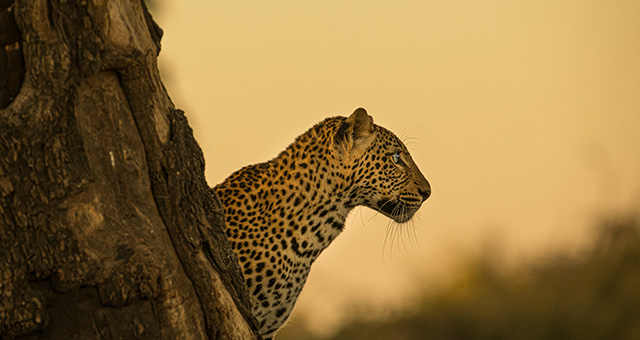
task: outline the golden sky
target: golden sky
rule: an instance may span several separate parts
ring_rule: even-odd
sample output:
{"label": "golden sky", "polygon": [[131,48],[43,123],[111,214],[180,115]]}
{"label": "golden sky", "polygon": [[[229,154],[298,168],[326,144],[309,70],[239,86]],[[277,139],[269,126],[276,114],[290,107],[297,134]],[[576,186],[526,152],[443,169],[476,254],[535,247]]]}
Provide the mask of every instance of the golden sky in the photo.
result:
{"label": "golden sky", "polygon": [[414,229],[398,229],[400,243],[385,242],[388,220],[365,209],[352,216],[344,233],[317,261],[295,312],[302,321],[305,312],[314,309],[318,328],[336,321],[347,302],[366,303],[374,307],[397,306],[429,282],[436,282],[459,261],[498,237],[512,258],[525,258],[560,247],[574,249],[588,238],[592,221],[601,213],[640,207],[640,1],[548,0],[371,1],[194,1],[160,2],[154,15],[165,32],[160,62],[165,84],[176,106],[185,110],[207,160],[207,178],[212,186],[242,166],[270,159],[312,125],[328,116],[349,115],[356,107],[365,107],[376,123],[410,139],[406,141],[414,159],[433,186],[433,195],[422,208]]}

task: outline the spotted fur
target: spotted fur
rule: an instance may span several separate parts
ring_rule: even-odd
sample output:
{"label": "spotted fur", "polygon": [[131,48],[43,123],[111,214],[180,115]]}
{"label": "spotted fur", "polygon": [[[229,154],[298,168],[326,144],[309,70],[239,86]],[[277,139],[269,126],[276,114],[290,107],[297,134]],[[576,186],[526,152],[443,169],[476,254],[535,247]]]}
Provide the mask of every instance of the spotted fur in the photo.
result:
{"label": "spotted fur", "polygon": [[408,222],[431,193],[430,185],[413,161],[405,146],[394,134],[382,127],[376,125],[364,109],[359,108],[349,118],[335,117],[324,120],[300,136],[273,160],[243,168],[214,188],[224,205],[227,235],[241,266],[252,303],[252,310],[260,325],[260,331],[265,339],[272,339],[276,332],[286,321],[304,285],[312,264],[320,254],[342,231],[348,214],[356,206],[366,206],[378,211],[399,223]]}

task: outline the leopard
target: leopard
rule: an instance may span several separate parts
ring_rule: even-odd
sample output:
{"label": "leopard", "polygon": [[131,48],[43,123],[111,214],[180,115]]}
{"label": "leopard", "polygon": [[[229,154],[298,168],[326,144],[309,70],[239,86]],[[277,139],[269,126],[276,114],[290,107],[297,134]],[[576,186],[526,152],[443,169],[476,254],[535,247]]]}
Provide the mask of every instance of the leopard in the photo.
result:
{"label": "leopard", "polygon": [[312,265],[318,257],[344,229],[346,218],[355,207],[364,206],[372,209],[400,224],[410,221],[422,204],[431,194],[430,184],[415,163],[403,142],[392,132],[373,123],[373,119],[364,108],[358,108],[348,117],[337,116],[325,119],[295,139],[291,145],[270,161],[247,166],[235,172],[214,188],[224,208],[225,232],[242,271],[251,302],[251,310],[258,323],[260,335],[267,340],[273,339],[276,333],[286,322],[305,284]]}

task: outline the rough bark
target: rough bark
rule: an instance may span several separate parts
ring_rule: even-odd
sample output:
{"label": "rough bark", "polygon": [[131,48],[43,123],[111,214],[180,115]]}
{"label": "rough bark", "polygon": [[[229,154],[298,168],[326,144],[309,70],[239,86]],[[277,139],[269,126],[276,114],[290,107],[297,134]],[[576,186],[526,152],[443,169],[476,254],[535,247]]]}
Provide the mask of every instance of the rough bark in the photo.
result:
{"label": "rough bark", "polygon": [[0,191],[0,339],[259,339],[239,268],[224,234],[221,204],[204,179],[204,158],[182,111],[176,109],[164,89],[156,66],[161,32],[140,0],[16,0],[0,0]]}

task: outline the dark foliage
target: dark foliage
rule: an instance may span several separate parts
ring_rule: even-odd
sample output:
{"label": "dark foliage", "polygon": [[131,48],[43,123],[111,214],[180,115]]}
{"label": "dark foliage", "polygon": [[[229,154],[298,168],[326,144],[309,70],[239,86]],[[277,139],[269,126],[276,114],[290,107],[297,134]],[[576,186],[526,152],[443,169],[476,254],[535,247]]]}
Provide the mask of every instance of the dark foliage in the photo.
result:
{"label": "dark foliage", "polygon": [[486,257],[482,256],[465,270],[454,284],[443,290],[426,294],[419,308],[388,320],[354,320],[334,336],[331,340],[386,339],[425,339],[446,340],[460,339],[477,340],[592,339],[640,339],[640,224],[637,218],[632,217],[605,221],[601,224],[590,247],[577,255],[560,254],[548,255],[535,263],[522,265],[514,270],[503,271]]}

